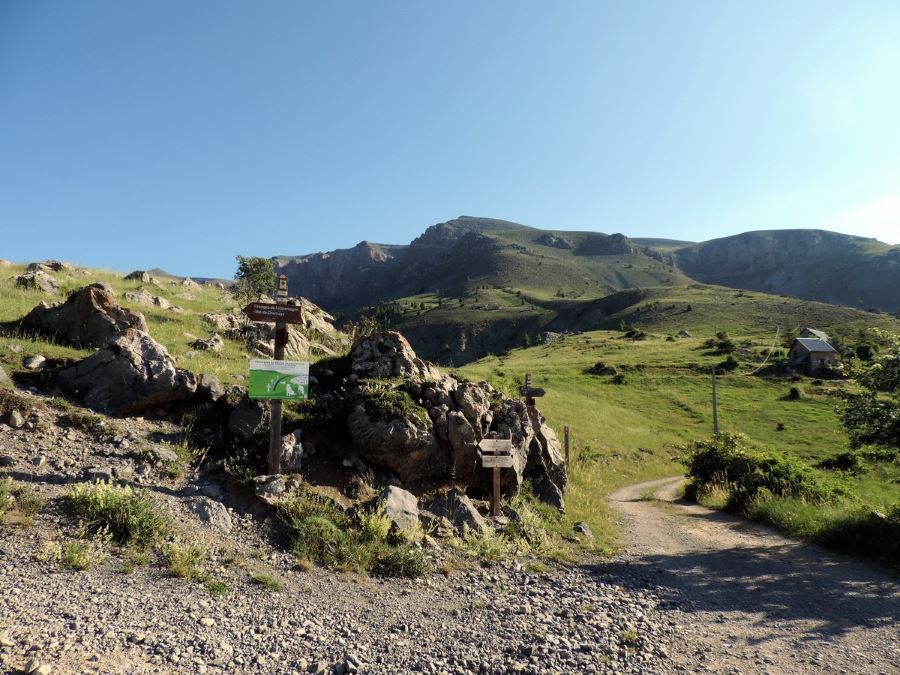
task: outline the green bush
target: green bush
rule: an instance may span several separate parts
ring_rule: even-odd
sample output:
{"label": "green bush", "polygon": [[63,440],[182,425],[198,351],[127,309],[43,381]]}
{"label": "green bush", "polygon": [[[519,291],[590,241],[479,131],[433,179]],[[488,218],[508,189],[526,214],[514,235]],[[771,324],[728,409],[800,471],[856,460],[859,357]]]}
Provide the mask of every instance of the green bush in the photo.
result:
{"label": "green bush", "polygon": [[114,540],[120,544],[133,543],[139,545],[148,545],[154,543],[166,533],[171,525],[169,519],[152,497],[146,491],[136,490],[128,486],[118,486],[107,483],[99,482],[92,484],[83,483],[73,486],[66,498],[66,504],[71,513],[82,520],[90,527],[98,530],[106,529]]}
{"label": "green bush", "polygon": [[206,579],[206,575],[201,566],[206,558],[206,548],[197,543],[176,541],[169,544],[161,549],[168,564],[167,569],[172,576],[190,581]]}
{"label": "green bush", "polygon": [[422,550],[411,544],[406,544],[399,546],[383,546],[374,560],[371,571],[378,576],[414,578],[425,575],[431,570],[431,566]]}
{"label": "green bush", "polygon": [[361,392],[364,398],[365,409],[368,416],[375,421],[387,421],[414,416],[426,422],[428,418],[425,409],[415,404],[407,392],[397,389],[386,383],[368,382],[363,385]]}
{"label": "green bush", "polygon": [[363,573],[372,573],[385,576],[419,576],[427,569],[427,561],[422,553],[402,538],[394,539],[389,536],[391,521],[380,511],[363,511],[353,520],[332,501],[309,491],[301,491],[296,497],[281,504],[278,515],[287,528],[293,551],[299,559],[313,561],[323,565]]}
{"label": "green bush", "polygon": [[742,447],[742,436],[724,433],[711,440],[694,442],[689,460],[689,474],[698,490],[716,484],[726,485],[729,493],[727,508],[746,515],[763,490],[778,497],[796,497],[817,503],[833,499],[843,493],[840,488],[823,480],[811,469],[794,457],[772,452],[754,452]]}

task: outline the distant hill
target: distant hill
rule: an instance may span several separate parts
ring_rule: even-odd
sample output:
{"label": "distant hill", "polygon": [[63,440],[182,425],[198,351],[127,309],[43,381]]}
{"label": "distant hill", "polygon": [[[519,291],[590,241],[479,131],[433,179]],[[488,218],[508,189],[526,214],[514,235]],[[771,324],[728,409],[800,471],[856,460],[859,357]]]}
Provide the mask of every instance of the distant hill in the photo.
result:
{"label": "distant hill", "polygon": [[[275,257],[279,270],[290,277],[290,290],[344,316],[376,315],[383,324],[403,330],[421,354],[442,364],[458,364],[518,345],[547,331],[585,330],[616,325],[621,319],[645,322],[651,317],[640,309],[641,303],[674,301],[682,309],[693,301],[698,309],[705,306],[709,287],[695,282],[765,292],[748,305],[745,297],[721,302],[693,315],[660,314],[655,318],[694,327],[701,319],[706,326],[728,321],[753,330],[794,323],[874,325],[874,314],[834,306],[900,312],[900,249],[873,240],[814,230],[756,232],[699,243],[665,239],[631,239],[624,234],[540,229],[502,220],[464,216],[432,226],[408,245],[391,245],[363,242],[352,248],[300,256]],[[829,304],[816,305],[785,301],[779,294]],[[727,288],[712,293],[729,299]],[[752,313],[745,319],[733,307]]]}
{"label": "distant hill", "polygon": [[281,271],[289,276],[291,290],[334,310],[347,310],[427,292],[457,297],[483,286],[516,288],[548,298],[558,294],[574,297],[597,298],[622,289],[637,286],[656,286],[689,283],[689,279],[672,266],[672,256],[632,241],[620,234],[541,230],[502,220],[462,216],[456,219],[432,226],[408,245],[387,245],[362,242],[353,248],[300,256],[277,256],[275,260]]}
{"label": "distant hill", "polygon": [[691,245],[674,251],[679,268],[693,278],[703,282],[786,295],[861,308],[875,308],[892,313],[900,311],[900,247],[887,245],[876,240],[819,230],[777,230],[751,232]]}

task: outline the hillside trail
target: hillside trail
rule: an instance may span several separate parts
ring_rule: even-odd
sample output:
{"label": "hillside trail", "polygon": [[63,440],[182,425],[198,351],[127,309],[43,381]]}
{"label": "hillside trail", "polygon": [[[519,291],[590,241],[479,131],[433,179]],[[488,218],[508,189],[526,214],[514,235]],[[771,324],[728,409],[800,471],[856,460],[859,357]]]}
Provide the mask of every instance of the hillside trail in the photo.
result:
{"label": "hillside trail", "polygon": [[[770,529],[730,515],[676,499],[683,477],[674,477],[626,487],[610,495],[610,503],[622,517],[628,540],[627,551],[614,565],[644,574],[647,581],[672,593],[672,618],[684,637],[681,649],[671,655],[673,661],[691,672],[741,673],[900,673],[900,581],[863,562],[785,538]],[[645,499],[649,490],[656,494],[656,500]]]}

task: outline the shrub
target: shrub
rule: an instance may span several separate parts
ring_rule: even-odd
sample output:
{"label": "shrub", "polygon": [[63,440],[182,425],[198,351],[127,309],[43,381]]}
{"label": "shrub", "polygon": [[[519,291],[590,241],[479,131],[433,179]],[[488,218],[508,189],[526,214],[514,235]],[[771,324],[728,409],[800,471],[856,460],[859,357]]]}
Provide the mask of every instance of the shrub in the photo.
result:
{"label": "shrub", "polygon": [[103,562],[107,558],[104,547],[110,537],[101,531],[92,536],[82,529],[77,538],[65,541],[60,546],[58,557],[61,565],[65,568],[79,571],[83,571]]}
{"label": "shrub", "polygon": [[626,383],[626,379],[624,374],[618,373],[612,377],[611,380],[612,384],[621,385]]}
{"label": "shrub", "polygon": [[423,573],[428,564],[423,555],[408,542],[406,537],[391,537],[391,520],[380,510],[363,511],[357,514],[354,522],[332,501],[309,491],[301,491],[296,497],[279,505],[279,516],[288,529],[293,551],[300,561],[314,561],[320,564],[363,573],[367,572],[387,576],[416,576]]}
{"label": "shrub", "polygon": [[94,484],[81,483],[73,486],[66,498],[67,505],[71,513],[96,530],[106,529],[117,543],[122,544],[133,543],[141,546],[152,544],[168,531],[171,522],[160,507],[146,491],[136,490],[128,486],[118,486],[107,483],[98,482]]}
{"label": "shrub", "polygon": [[418,417],[421,421],[426,422],[428,418],[425,409],[415,404],[407,392],[397,389],[386,383],[379,383],[369,382],[364,384],[361,391],[364,398],[365,409],[368,416],[375,421],[388,421],[401,418]]}
{"label": "shrub", "polygon": [[817,467],[822,469],[834,471],[844,471],[855,475],[861,473],[863,470],[859,453],[852,451],[848,451],[824,460],[818,463]]}
{"label": "shrub", "polygon": [[176,541],[170,543],[162,549],[163,554],[166,559],[168,572],[173,576],[190,581],[195,580],[202,580],[206,576],[202,568],[202,564],[206,557],[206,548],[197,543]]}
{"label": "shrub", "polygon": [[269,574],[262,572],[256,572],[251,575],[251,582],[268,590],[275,592],[282,590],[284,586],[283,582],[277,578]]}
{"label": "shrub", "polygon": [[781,497],[796,497],[817,503],[833,499],[844,492],[838,486],[827,484],[802,462],[792,457],[770,452],[751,452],[742,446],[742,436],[724,433],[712,440],[694,442],[689,462],[689,474],[692,478],[698,491],[715,484],[723,485],[728,489],[729,497],[726,508],[746,515],[762,491]]}
{"label": "shrub", "polygon": [[789,393],[785,396],[785,400],[793,401],[800,400],[802,397],[801,392],[799,388],[795,386],[790,388]]}
{"label": "shrub", "polygon": [[432,569],[422,550],[411,544],[405,544],[400,546],[392,547],[388,546],[381,548],[372,565],[372,572],[378,576],[414,578],[425,575]]}

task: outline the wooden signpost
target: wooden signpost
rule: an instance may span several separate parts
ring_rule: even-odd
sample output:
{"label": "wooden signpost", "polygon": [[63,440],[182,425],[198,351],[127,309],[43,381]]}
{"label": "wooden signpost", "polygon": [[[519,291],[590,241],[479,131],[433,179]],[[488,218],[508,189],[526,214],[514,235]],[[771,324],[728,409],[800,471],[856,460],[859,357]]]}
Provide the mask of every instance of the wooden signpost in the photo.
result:
{"label": "wooden signpost", "polygon": [[[276,304],[257,302],[250,303],[242,311],[252,321],[275,323],[275,339],[274,360],[283,361],[288,338],[287,324],[302,322],[302,312],[299,306],[285,304],[288,297],[288,280],[286,275],[279,275],[276,281],[275,294]],[[281,450],[282,403],[281,399],[272,399],[271,409],[270,436],[268,459],[269,474],[280,474]]]}
{"label": "wooden signpost", "polygon": [[482,467],[486,469],[491,469],[493,473],[493,481],[491,497],[491,516],[495,517],[500,514],[501,484],[501,468],[513,468],[512,439],[483,439],[479,444],[480,456]]}

